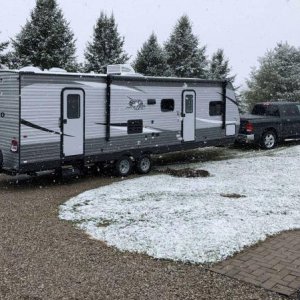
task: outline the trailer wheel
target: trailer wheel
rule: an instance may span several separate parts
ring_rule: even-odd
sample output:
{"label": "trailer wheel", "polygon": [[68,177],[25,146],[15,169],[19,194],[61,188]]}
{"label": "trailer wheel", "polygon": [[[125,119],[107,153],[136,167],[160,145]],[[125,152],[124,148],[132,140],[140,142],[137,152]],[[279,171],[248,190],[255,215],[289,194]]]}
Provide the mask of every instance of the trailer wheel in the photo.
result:
{"label": "trailer wheel", "polygon": [[149,155],[142,155],[137,161],[136,166],[138,173],[142,174],[146,174],[150,172],[152,165],[152,161]]}
{"label": "trailer wheel", "polygon": [[277,144],[277,137],[276,133],[272,130],[267,130],[269,131],[264,132],[261,138],[261,147],[264,149],[269,150],[275,148]]}
{"label": "trailer wheel", "polygon": [[58,168],[54,170],[54,176],[60,178],[64,177],[63,176],[63,172],[62,168]]}
{"label": "trailer wheel", "polygon": [[115,164],[115,170],[118,176],[126,177],[127,176],[131,173],[132,169],[132,160],[128,157],[126,156],[122,156]]}

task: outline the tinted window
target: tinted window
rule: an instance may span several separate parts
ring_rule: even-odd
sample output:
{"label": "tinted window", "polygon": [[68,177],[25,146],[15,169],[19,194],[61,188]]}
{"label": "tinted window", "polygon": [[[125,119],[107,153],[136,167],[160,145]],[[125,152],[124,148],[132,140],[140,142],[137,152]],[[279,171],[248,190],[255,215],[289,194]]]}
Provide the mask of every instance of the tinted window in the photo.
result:
{"label": "tinted window", "polygon": [[252,114],[256,115],[267,116],[274,116],[278,117],[280,116],[279,109],[277,105],[255,105],[252,111]]}
{"label": "tinted window", "polygon": [[156,103],[156,99],[148,99],[147,102],[148,105],[155,105]]}
{"label": "tinted window", "polygon": [[185,112],[188,113],[193,113],[194,101],[194,96],[192,95],[186,95],[185,98]]}
{"label": "tinted window", "polygon": [[221,101],[214,101],[209,103],[209,115],[212,116],[218,116],[222,115],[223,111],[223,102]]}
{"label": "tinted window", "polygon": [[69,94],[67,97],[67,118],[70,119],[76,119],[80,118],[80,95],[76,94]]}
{"label": "tinted window", "polygon": [[174,99],[164,99],[162,100],[161,101],[161,111],[163,112],[167,112],[174,111]]}
{"label": "tinted window", "polygon": [[292,104],[290,105],[284,105],[282,111],[284,116],[287,116],[291,117],[296,116],[300,116],[300,112],[298,106],[299,105]]}

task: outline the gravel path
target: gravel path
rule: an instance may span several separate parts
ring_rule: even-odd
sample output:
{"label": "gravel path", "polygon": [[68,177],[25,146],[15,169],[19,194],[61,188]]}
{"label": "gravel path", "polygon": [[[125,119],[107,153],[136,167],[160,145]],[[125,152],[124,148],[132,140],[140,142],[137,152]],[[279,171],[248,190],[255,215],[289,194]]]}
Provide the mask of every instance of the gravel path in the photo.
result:
{"label": "gravel path", "polygon": [[46,299],[233,299],[287,299],[251,285],[240,282],[206,270],[200,266],[190,265],[166,261],[158,261],[147,256],[128,253],[122,253],[98,241],[93,240],[67,222],[58,219],[58,206],[68,199],[86,190],[108,184],[114,179],[89,176],[80,179],[68,178],[59,183],[53,181],[53,177],[45,176],[31,180],[25,179],[12,179],[0,174],[0,299],[25,299],[29,300]]}

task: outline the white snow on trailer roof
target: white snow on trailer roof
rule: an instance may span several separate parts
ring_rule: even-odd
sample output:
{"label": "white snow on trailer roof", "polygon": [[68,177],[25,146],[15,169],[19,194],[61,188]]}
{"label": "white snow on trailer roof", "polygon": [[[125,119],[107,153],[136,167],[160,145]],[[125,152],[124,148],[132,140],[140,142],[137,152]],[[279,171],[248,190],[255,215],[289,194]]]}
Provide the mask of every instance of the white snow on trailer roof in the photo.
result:
{"label": "white snow on trailer roof", "polygon": [[49,75],[53,75],[72,76],[82,76],[101,77],[107,77],[107,75],[105,74],[100,74],[92,72],[88,73],[68,72],[66,70],[59,68],[52,68],[49,70],[42,70],[36,67],[30,66],[21,69],[17,69],[13,70],[13,69],[8,70],[4,69],[0,70],[0,74],[2,72],[8,73],[6,72],[25,74],[30,74],[35,73],[33,74]]}
{"label": "white snow on trailer roof", "polygon": [[[168,82],[197,83],[207,82],[210,83],[223,83],[225,80],[214,80],[195,78],[171,77],[146,76],[138,73],[114,74],[101,74],[92,72],[86,73],[63,72],[62,69],[57,68],[57,70],[46,70],[42,70],[36,67],[25,67],[19,70],[15,70],[11,69],[10,70],[4,69],[0,69],[0,73],[3,72],[8,73],[6,72],[25,74],[51,75],[70,76],[95,77],[106,78],[107,76],[111,76],[115,79],[124,80],[128,80],[139,81],[137,80],[146,81],[164,81]],[[228,87],[230,87],[232,83],[228,83]]]}
{"label": "white snow on trailer roof", "polygon": [[[89,235],[121,250],[148,254],[152,257],[200,263],[220,261],[250,245],[282,231],[300,228],[300,199],[299,188],[300,166],[300,145],[263,152],[236,152],[237,158],[203,163],[195,163],[187,166],[195,169],[201,168],[210,171],[211,177],[204,178],[179,178],[166,175],[145,176],[116,183],[83,193],[71,199],[60,207],[60,219],[74,221],[77,227],[86,231]],[[240,198],[229,196],[235,194],[240,195]],[[181,168],[188,167],[182,164]]]}

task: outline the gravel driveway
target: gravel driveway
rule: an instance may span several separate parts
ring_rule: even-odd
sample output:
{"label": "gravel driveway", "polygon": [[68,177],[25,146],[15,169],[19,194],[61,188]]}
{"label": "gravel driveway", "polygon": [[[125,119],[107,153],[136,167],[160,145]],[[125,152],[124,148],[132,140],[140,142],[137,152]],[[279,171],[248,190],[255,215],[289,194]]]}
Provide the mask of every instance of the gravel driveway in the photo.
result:
{"label": "gravel driveway", "polygon": [[128,253],[122,253],[98,241],[92,240],[84,233],[78,230],[70,223],[58,219],[58,206],[71,197],[86,190],[105,185],[117,180],[105,177],[86,176],[82,178],[69,178],[59,182],[49,175],[29,180],[25,178],[21,179],[10,178],[0,174],[0,299],[143,299],[286,299],[256,287],[236,281],[209,271],[200,266],[164,261],[155,260],[147,256]]}

